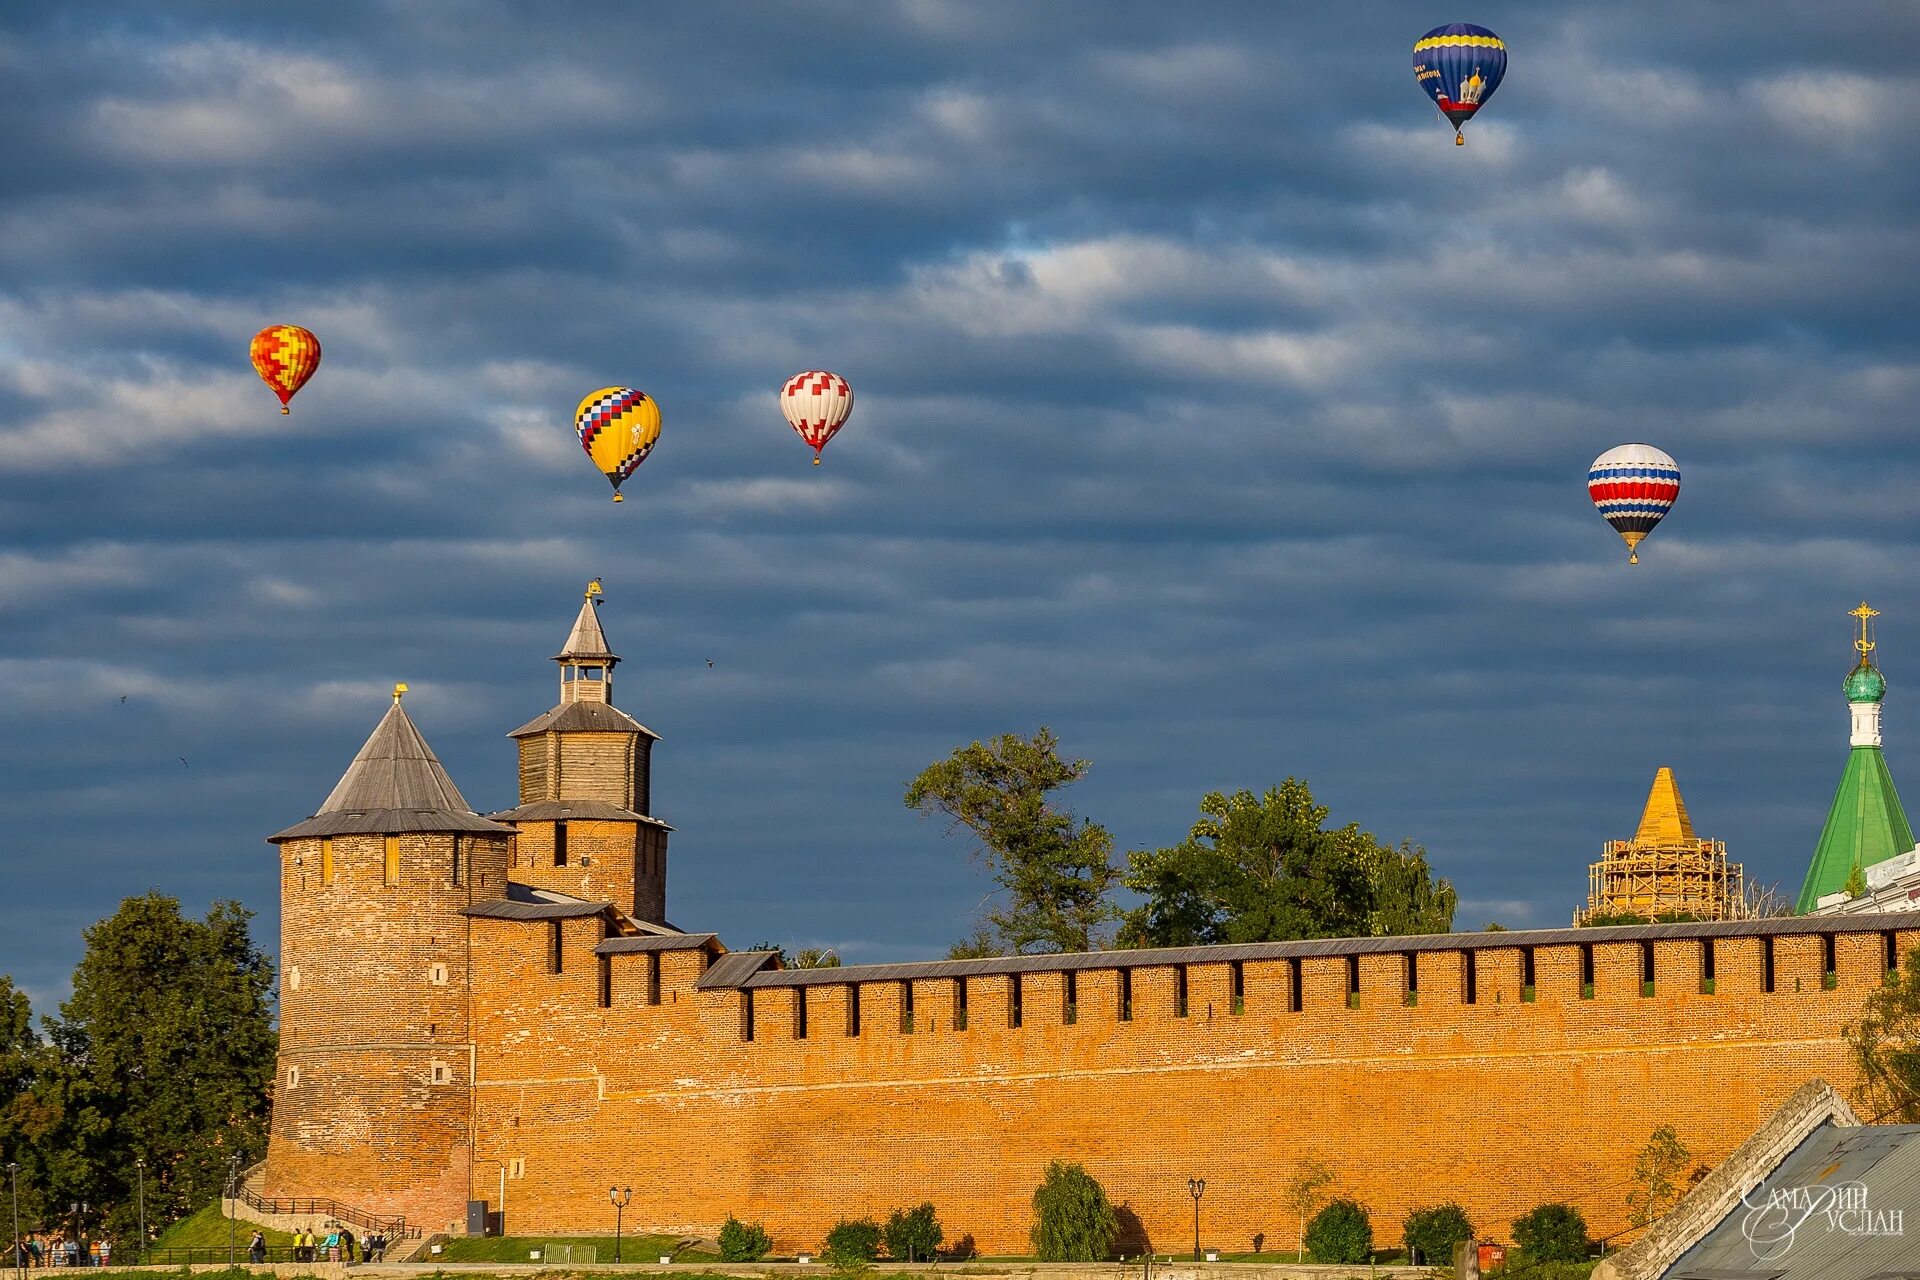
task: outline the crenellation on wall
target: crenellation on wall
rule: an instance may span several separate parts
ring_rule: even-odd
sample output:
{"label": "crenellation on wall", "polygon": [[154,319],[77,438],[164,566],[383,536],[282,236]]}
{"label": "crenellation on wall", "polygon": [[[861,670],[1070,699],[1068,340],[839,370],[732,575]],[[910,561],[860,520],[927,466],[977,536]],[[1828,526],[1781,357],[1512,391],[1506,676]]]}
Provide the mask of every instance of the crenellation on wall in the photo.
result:
{"label": "crenellation on wall", "polygon": [[1465,955],[1461,950],[1420,952],[1417,957],[1418,973],[1418,1008],[1422,1010],[1455,1008],[1465,1004],[1466,990]]}
{"label": "crenellation on wall", "polygon": [[[1408,953],[1379,953],[1359,956],[1359,986],[1355,1007],[1387,1009],[1406,1006],[1408,993]],[[1286,994],[1283,988],[1274,1007],[1287,1009]]]}
{"label": "crenellation on wall", "polygon": [[1662,939],[1654,942],[1654,993],[1660,997],[1695,995],[1702,993],[1705,968],[1705,944],[1700,939]]}
{"label": "crenellation on wall", "polygon": [[1819,992],[1823,987],[1825,973],[1824,934],[1779,935],[1773,939],[1775,992]]}

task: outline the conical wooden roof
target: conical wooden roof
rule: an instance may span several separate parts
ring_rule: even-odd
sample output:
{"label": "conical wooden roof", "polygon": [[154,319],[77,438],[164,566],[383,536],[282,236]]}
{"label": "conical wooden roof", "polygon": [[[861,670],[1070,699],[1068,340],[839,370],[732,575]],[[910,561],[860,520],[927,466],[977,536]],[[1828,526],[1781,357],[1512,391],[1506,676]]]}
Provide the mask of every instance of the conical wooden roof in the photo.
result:
{"label": "conical wooden roof", "polygon": [[566,662],[587,659],[602,659],[608,666],[618,662],[619,658],[610,651],[598,617],[595,597],[590,595],[584,602],[562,651],[555,656],[555,660]]}
{"label": "conical wooden roof", "polygon": [[322,835],[440,831],[510,831],[514,830],[475,815],[397,698],[367,740],[318,811],[311,818],[268,839],[279,840]]}
{"label": "conical wooden roof", "polygon": [[1671,768],[1662,765],[1657,771],[1633,843],[1649,847],[1668,847],[1694,845],[1697,839]]}

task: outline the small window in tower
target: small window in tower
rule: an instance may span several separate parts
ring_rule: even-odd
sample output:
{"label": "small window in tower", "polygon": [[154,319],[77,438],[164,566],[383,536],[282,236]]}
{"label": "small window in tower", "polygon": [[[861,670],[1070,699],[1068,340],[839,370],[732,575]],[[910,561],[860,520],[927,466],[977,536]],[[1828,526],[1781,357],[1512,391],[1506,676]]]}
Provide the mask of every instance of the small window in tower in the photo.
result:
{"label": "small window in tower", "polygon": [[463,884],[463,870],[462,866],[463,850],[460,836],[456,834],[451,837],[451,884],[457,887]]}
{"label": "small window in tower", "polygon": [[435,963],[429,969],[430,982],[434,985],[446,985],[448,978],[447,966],[443,963]]}
{"label": "small window in tower", "polygon": [[580,679],[598,681],[604,679],[604,668],[596,666],[580,667]]}
{"label": "small window in tower", "polygon": [[384,884],[389,887],[398,885],[400,878],[400,841],[398,835],[387,835],[384,841]]}
{"label": "small window in tower", "polygon": [[451,1072],[448,1064],[440,1061],[435,1061],[430,1064],[430,1083],[434,1085],[443,1085],[451,1082]]}
{"label": "small window in tower", "polygon": [[553,866],[558,867],[568,866],[568,824],[564,821],[556,821],[554,825],[553,844]]}
{"label": "small window in tower", "polygon": [[647,1004],[656,1006],[661,1004],[661,959],[656,951],[647,954]]}
{"label": "small window in tower", "polygon": [[754,1000],[755,992],[751,989],[744,989],[740,992],[742,1001],[740,1006],[741,1030],[741,1040],[751,1042],[755,1037],[755,1005]]}
{"label": "small window in tower", "polygon": [[613,985],[612,980],[611,957],[603,955],[598,957],[598,1002],[600,1007],[605,1008],[611,1007]]}
{"label": "small window in tower", "polygon": [[321,886],[329,886],[333,883],[335,872],[333,839],[329,838],[322,838],[320,842],[321,864]]}
{"label": "small window in tower", "polygon": [[288,1069],[287,1080],[287,1086],[289,1090],[298,1088],[301,1080],[301,1069],[297,1066],[293,1066]]}
{"label": "small window in tower", "polygon": [[287,968],[287,982],[290,990],[300,990],[301,974],[299,966],[294,965]]}
{"label": "small window in tower", "polygon": [[549,972],[556,974],[563,973],[563,945],[564,941],[563,922],[559,920],[553,920],[550,925]]}

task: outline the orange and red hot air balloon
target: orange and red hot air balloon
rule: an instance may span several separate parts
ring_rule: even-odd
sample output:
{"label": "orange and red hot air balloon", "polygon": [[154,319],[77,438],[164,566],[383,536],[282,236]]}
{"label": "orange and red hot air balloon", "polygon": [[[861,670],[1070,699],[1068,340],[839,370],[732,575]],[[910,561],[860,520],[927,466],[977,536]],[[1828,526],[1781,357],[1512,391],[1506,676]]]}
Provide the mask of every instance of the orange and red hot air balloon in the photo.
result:
{"label": "orange and red hot air balloon", "polygon": [[320,362],[321,347],[316,335],[299,325],[269,325],[253,337],[250,348],[252,362],[259,375],[281,400],[283,414],[290,413],[289,401],[310,379]]}

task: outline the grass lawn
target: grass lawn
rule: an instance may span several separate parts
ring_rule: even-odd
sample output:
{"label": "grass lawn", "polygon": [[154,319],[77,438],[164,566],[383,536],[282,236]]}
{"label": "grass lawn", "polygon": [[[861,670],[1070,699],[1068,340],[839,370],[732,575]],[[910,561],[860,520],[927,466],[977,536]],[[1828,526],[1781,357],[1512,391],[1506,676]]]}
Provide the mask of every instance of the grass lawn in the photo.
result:
{"label": "grass lawn", "polygon": [[[229,1242],[229,1224],[218,1201],[166,1229],[154,1243],[155,1249],[224,1248]],[[254,1229],[261,1230],[270,1246],[286,1246],[292,1243],[292,1234],[250,1222],[245,1216],[240,1216],[237,1229],[239,1246],[244,1249]]]}
{"label": "grass lawn", "polygon": [[[530,1250],[543,1250],[542,1264],[566,1265],[547,1250],[549,1245],[590,1246],[597,1250],[599,1263],[613,1261],[615,1237],[609,1236],[573,1236],[456,1237],[447,1242],[437,1262],[495,1262],[528,1263]],[[655,1262],[661,1256],[672,1253],[677,1262],[704,1262],[719,1261],[715,1255],[690,1250],[673,1253],[680,1236],[627,1234],[620,1241],[621,1258],[629,1262]]]}

